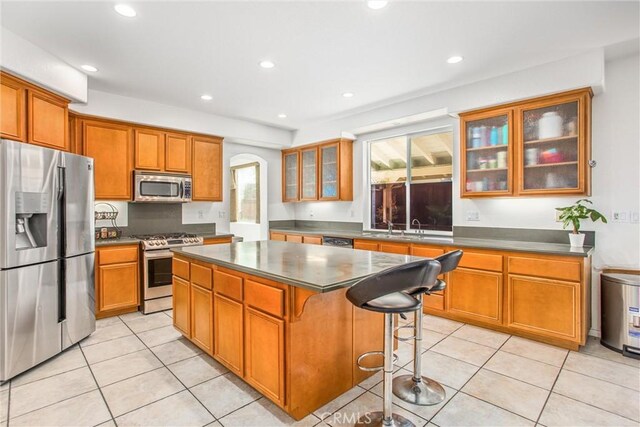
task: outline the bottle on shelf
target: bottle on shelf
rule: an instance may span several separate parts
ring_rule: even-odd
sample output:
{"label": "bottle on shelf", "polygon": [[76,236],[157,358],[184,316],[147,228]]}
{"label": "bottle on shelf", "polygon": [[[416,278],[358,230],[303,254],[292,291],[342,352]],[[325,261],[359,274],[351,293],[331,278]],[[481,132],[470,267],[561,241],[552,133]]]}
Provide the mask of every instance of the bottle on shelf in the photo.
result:
{"label": "bottle on shelf", "polygon": [[496,126],[492,126],[491,128],[490,135],[490,145],[492,146],[496,146],[498,143],[498,131]]}

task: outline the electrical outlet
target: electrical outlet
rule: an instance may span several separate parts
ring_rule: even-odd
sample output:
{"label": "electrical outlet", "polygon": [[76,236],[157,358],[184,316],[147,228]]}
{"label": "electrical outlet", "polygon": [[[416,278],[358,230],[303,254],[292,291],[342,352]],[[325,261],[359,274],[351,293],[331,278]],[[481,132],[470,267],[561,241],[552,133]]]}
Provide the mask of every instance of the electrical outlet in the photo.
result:
{"label": "electrical outlet", "polygon": [[203,219],[204,217],[204,211],[200,210],[198,212],[198,219]]}
{"label": "electrical outlet", "polygon": [[560,217],[562,214],[562,212],[557,210],[555,212],[555,221],[558,222],[562,222],[562,219],[561,221]]}
{"label": "electrical outlet", "polygon": [[219,211],[219,218],[225,218],[226,213],[223,211]]}
{"label": "electrical outlet", "polygon": [[350,217],[353,218],[354,216],[354,211],[352,208],[350,211]]}
{"label": "electrical outlet", "polygon": [[479,211],[470,211],[472,210],[468,211],[466,217],[467,221],[480,221]]}
{"label": "electrical outlet", "polygon": [[309,217],[312,218],[314,217],[314,213],[313,210],[309,210]]}
{"label": "electrical outlet", "polygon": [[638,211],[631,211],[629,216],[630,220],[630,223],[634,224],[638,224],[640,220],[640,215]]}
{"label": "electrical outlet", "polygon": [[611,217],[612,222],[617,223],[626,223],[627,221],[627,213],[622,211],[613,211]]}

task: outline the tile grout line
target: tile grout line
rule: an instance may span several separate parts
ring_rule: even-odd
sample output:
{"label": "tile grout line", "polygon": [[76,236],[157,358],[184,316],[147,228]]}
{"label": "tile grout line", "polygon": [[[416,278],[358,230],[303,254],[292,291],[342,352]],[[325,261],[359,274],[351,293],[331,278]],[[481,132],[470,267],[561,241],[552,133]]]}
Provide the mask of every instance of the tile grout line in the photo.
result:
{"label": "tile grout line", "polygon": [[593,376],[586,373],[582,372],[575,371],[571,369],[562,367],[564,368],[561,369],[566,369],[566,371],[581,375],[597,380],[608,383],[609,384],[630,390],[637,393],[640,393],[640,390],[637,390],[608,380],[596,377]]}
{"label": "tile grout line", "polygon": [[[501,408],[501,407],[490,402],[485,401],[476,397],[477,396],[472,396],[462,391],[462,390],[484,367],[502,348],[507,342],[511,339],[512,335],[509,336],[494,352],[472,376],[458,389],[452,388],[457,391],[451,397],[441,408],[437,410],[429,420],[430,423],[453,399],[458,393],[461,393],[477,399],[491,405],[495,407],[513,414],[524,419],[528,419],[505,408]],[[458,359],[452,358],[458,360]]]}
{"label": "tile grout line", "polygon": [[[127,323],[123,321],[125,325],[143,344],[147,350],[151,352],[153,355],[161,364],[184,388],[213,418],[214,420],[213,422],[219,421],[218,419],[194,394],[175,374],[172,370],[168,368],[166,364],[159,358],[143,340],[139,338],[137,334],[132,330]],[[168,395],[164,398],[169,397]]]}
{"label": "tile grout line", "polygon": [[[52,378],[59,375],[75,371],[81,369],[86,366],[77,367],[58,372],[44,377],[35,379],[25,383],[11,387],[14,388],[18,388],[43,380]],[[64,351],[63,352],[51,358],[46,360],[24,372],[15,377],[17,378],[21,375],[28,373],[32,369],[36,369],[44,365],[51,360],[56,357],[64,354]],[[66,351],[73,351],[70,347],[69,349],[65,350]]]}
{"label": "tile grout line", "polygon": [[634,420],[623,415],[618,414],[602,408],[600,408],[585,402],[583,402],[570,396],[567,396],[561,393],[551,391],[554,393],[558,395],[578,403],[583,404],[590,407],[607,413],[630,421],[636,423],[638,423],[638,421]]}
{"label": "tile grout line", "polygon": [[[77,395],[66,398],[61,400],[29,411],[19,415],[15,417],[12,419],[16,419],[32,413],[40,410],[45,409],[70,400],[98,390],[98,388],[91,390],[81,393]],[[7,423],[8,423],[9,419],[6,419]],[[110,420],[107,420],[102,423],[107,422]]]}
{"label": "tile grout line", "polygon": [[79,348],[91,375],[102,398],[104,403],[107,408],[108,411],[111,416],[111,420],[117,425],[116,421],[103,393],[101,387],[98,383],[96,378],[90,365],[83,352],[81,347],[78,345]]}

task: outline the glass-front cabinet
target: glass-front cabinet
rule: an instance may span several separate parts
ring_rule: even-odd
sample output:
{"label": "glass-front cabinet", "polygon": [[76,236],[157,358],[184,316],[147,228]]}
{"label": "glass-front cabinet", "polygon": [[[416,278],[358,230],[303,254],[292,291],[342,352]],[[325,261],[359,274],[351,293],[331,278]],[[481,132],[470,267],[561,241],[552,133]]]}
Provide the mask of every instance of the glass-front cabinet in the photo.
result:
{"label": "glass-front cabinet", "polygon": [[301,200],[305,201],[318,200],[318,149],[315,147],[305,149],[300,150],[301,159]]}
{"label": "glass-front cabinet", "polygon": [[338,143],[332,143],[319,147],[321,163],[320,186],[320,200],[337,200],[339,197],[339,184],[338,180],[339,174],[339,161],[338,152],[339,148]]}
{"label": "glass-front cabinet", "polygon": [[583,89],[474,112],[461,113],[461,161],[462,197],[546,195],[566,194],[585,195],[590,194],[590,130],[592,93],[590,89]]}
{"label": "glass-front cabinet", "polygon": [[463,129],[466,137],[464,146],[463,169],[466,173],[463,177],[462,195],[489,196],[509,195],[513,194],[512,179],[512,132],[513,114],[511,110],[494,110],[463,119]]}
{"label": "glass-front cabinet", "polygon": [[283,202],[289,202],[327,200],[353,201],[353,141],[345,138],[340,138],[320,142],[282,151],[283,189]]}
{"label": "glass-front cabinet", "polygon": [[299,200],[299,182],[298,178],[299,162],[299,151],[283,151],[283,201],[287,202]]}
{"label": "glass-front cabinet", "polygon": [[587,177],[589,170],[587,148],[589,118],[585,113],[590,102],[590,96],[573,95],[524,105],[518,112],[518,118],[522,132],[522,148],[518,163],[518,171],[520,176],[518,192],[524,194],[565,193],[574,194],[588,192]]}

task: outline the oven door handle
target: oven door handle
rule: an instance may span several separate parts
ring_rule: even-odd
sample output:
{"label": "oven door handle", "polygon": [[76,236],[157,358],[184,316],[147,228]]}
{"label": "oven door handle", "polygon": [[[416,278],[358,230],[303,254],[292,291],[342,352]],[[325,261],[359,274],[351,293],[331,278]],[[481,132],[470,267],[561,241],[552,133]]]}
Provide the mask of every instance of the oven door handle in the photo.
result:
{"label": "oven door handle", "polygon": [[169,250],[163,250],[159,251],[144,251],[143,254],[144,259],[150,259],[167,258],[171,258],[173,257],[173,253]]}

